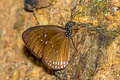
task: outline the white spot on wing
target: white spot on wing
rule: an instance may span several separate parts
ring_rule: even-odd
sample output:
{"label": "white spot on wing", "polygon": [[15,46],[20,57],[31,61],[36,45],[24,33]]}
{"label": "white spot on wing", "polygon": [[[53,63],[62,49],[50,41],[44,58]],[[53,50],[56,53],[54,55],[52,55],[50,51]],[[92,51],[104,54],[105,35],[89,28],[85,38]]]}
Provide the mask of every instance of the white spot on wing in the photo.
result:
{"label": "white spot on wing", "polygon": [[58,68],[59,70],[59,65]]}
{"label": "white spot on wing", "polygon": [[59,66],[59,61],[58,64]]}
{"label": "white spot on wing", "polygon": [[47,34],[44,34],[44,38],[48,37],[47,36]]}
{"label": "white spot on wing", "polygon": [[60,67],[63,68],[63,66]]}
{"label": "white spot on wing", "polygon": [[55,52],[58,53],[58,51]]}
{"label": "white spot on wing", "polygon": [[62,61],[61,64],[62,66]]}
{"label": "white spot on wing", "polygon": [[43,29],[43,27],[39,27],[42,29]]}
{"label": "white spot on wing", "polygon": [[68,64],[68,62],[65,63]]}
{"label": "white spot on wing", "polygon": [[50,46],[53,48],[54,46],[55,45]]}
{"label": "white spot on wing", "polygon": [[50,64],[49,62],[48,65]]}
{"label": "white spot on wing", "polygon": [[53,63],[54,65],[54,62]]}
{"label": "white spot on wing", "polygon": [[40,41],[42,42],[44,40],[41,39]]}
{"label": "white spot on wing", "polygon": [[49,62],[51,63],[51,59]]}
{"label": "white spot on wing", "polygon": [[54,67],[57,68],[57,66]]}
{"label": "white spot on wing", "polygon": [[54,63],[57,64],[57,62]]}
{"label": "white spot on wing", "polygon": [[45,44],[48,44],[48,41],[45,41]]}
{"label": "white spot on wing", "polygon": [[64,66],[66,64],[65,60],[64,62]]}
{"label": "white spot on wing", "polygon": [[66,64],[64,61],[64,66],[65,68]]}

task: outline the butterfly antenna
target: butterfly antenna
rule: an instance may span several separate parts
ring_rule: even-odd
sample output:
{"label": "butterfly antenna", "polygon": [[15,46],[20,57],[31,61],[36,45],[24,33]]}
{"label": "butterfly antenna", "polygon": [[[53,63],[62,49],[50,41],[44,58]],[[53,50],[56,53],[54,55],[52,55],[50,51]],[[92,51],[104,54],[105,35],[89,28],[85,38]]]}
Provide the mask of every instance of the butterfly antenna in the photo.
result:
{"label": "butterfly antenna", "polygon": [[38,25],[40,25],[40,23],[36,14],[38,13],[34,10],[33,9],[33,14],[36,20]]}
{"label": "butterfly antenna", "polygon": [[74,48],[76,52],[78,52],[77,48],[76,48],[72,37],[71,36],[72,43]]}

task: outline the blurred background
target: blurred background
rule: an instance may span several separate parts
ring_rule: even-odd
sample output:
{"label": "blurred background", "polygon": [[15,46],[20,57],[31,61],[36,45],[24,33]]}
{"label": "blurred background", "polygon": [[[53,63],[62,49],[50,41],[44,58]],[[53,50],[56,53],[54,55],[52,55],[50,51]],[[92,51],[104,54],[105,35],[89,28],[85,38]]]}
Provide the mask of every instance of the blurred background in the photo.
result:
{"label": "blurred background", "polygon": [[[58,25],[64,26],[67,22],[67,21],[72,20],[77,22],[86,23],[93,23],[94,26],[101,26],[105,29],[111,31],[115,30],[118,31],[120,30],[120,0],[0,0],[0,52],[0,80],[56,80],[56,79],[52,71],[47,69],[40,61],[40,60],[35,58],[24,46],[24,44],[22,40],[22,35],[23,31],[32,26],[39,25],[45,25],[49,24]],[[118,36],[114,42],[108,47],[106,56],[104,62],[98,64],[100,64],[100,65],[93,77],[94,80],[120,80],[120,36]]]}

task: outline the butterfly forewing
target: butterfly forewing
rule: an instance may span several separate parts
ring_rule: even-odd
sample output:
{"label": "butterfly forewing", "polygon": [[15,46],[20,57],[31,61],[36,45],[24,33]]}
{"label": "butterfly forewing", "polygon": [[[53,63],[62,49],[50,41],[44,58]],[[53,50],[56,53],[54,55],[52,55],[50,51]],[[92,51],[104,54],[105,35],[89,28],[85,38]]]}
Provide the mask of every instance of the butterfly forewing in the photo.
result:
{"label": "butterfly forewing", "polygon": [[45,25],[43,26],[38,26],[30,28],[25,31],[24,32],[22,36],[23,38],[23,40],[26,45],[34,55],[42,59],[45,64],[50,68],[58,70],[56,69],[62,69],[66,67],[71,57],[70,50],[70,38],[66,37],[65,34],[65,29],[61,27],[52,25]]}
{"label": "butterfly forewing", "polygon": [[[41,52],[44,46],[45,46],[44,42],[45,44],[45,40],[46,42],[51,36],[56,34],[58,32],[54,29],[57,27],[53,26],[55,27],[41,26],[38,26],[30,28],[25,31],[24,32],[22,36],[23,38],[23,40],[28,48],[33,52],[33,54],[37,56],[37,57],[41,57],[42,53],[43,52]],[[49,36],[45,36],[48,34],[51,34]],[[49,31],[49,29],[52,29],[52,31]]]}

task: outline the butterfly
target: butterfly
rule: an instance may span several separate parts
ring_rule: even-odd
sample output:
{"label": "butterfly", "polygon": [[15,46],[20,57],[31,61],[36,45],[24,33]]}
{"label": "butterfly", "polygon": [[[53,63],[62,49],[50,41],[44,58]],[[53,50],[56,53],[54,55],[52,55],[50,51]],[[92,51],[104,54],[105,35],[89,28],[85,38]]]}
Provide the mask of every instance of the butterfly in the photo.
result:
{"label": "butterfly", "polygon": [[29,28],[23,32],[22,37],[24,42],[26,46],[32,53],[34,55],[42,60],[44,64],[48,66],[48,68],[50,68],[56,70],[64,69],[67,66],[71,59],[73,55],[72,53],[71,55],[71,49],[75,49],[77,51],[74,44],[72,37],[72,26],[76,23],[69,21],[65,26],[65,28],[55,25],[45,25],[37,26]]}

